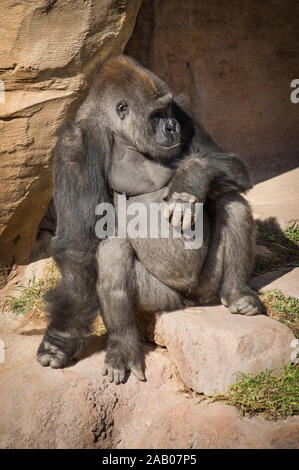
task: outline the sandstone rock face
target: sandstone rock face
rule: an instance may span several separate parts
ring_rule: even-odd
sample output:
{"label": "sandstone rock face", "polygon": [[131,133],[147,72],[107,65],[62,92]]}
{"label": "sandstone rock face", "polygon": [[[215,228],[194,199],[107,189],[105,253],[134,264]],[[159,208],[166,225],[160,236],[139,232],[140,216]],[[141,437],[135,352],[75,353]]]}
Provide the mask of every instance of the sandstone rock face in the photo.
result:
{"label": "sandstone rock face", "polygon": [[251,317],[231,314],[224,306],[215,306],[211,307],[192,308],[170,313],[156,313],[151,324],[148,325],[147,336],[156,343],[167,348],[171,360],[175,364],[184,383],[193,390],[204,394],[225,393],[230,385],[240,380],[240,372],[256,374],[266,369],[271,369],[279,373],[280,367],[290,361],[292,350],[292,342],[295,338],[291,330],[284,325],[263,315]]}
{"label": "sandstone rock face", "polygon": [[0,159],[0,199],[1,209],[0,224],[1,262],[9,264],[15,261],[20,263],[27,258],[34,246],[37,229],[52,196],[53,185],[52,178],[53,150],[56,140],[56,130],[64,120],[73,118],[76,110],[86,94],[92,72],[108,55],[121,53],[133,29],[136,16],[141,0],[104,0],[100,1],[82,0],[67,1],[63,0],[2,0],[1,5],[2,18],[0,36],[0,90],[5,89],[4,93],[0,91],[0,130],[1,136]]}
{"label": "sandstone rock face", "polygon": [[298,116],[299,104],[293,104],[290,99],[292,79],[298,78],[298,66],[299,58],[298,43],[299,33],[298,26],[299,4],[294,1],[284,2],[273,0],[269,2],[248,1],[230,2],[223,0],[190,0],[183,2],[179,0],[160,1],[144,0],[141,7],[134,32],[127,46],[127,52],[138,59],[168,82],[176,92],[183,92],[190,96],[193,104],[207,129],[219,145],[226,149],[244,156],[250,165],[255,181],[261,181],[265,175],[269,177],[297,166],[299,142],[298,127]]}
{"label": "sandstone rock face", "polygon": [[243,418],[235,408],[220,403],[198,404],[198,399],[185,391],[165,350],[145,346],[147,382],[139,382],[134,376],[130,376],[125,384],[119,385],[109,384],[101,374],[104,358],[105,338],[95,338],[78,363],[63,370],[55,370],[41,367],[34,357],[42,336],[20,336],[12,332],[16,325],[16,319],[5,313],[0,319],[0,338],[5,342],[5,363],[0,363],[0,448],[115,448],[119,449],[138,448],[162,449],[219,448],[297,448],[299,444],[299,417],[290,417],[283,421],[269,422],[260,417]]}

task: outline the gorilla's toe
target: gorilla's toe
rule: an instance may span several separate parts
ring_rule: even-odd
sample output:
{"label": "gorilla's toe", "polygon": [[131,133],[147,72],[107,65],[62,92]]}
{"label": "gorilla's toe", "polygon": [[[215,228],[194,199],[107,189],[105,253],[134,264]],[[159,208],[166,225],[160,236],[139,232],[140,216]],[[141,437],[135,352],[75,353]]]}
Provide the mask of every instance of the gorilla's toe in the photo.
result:
{"label": "gorilla's toe", "polygon": [[141,381],[145,381],[146,380],[145,375],[143,371],[142,365],[137,363],[138,364],[133,364],[130,368],[131,372],[134,374],[137,379]]}
{"label": "gorilla's toe", "polygon": [[52,330],[47,330],[42,342],[39,347],[37,354],[37,360],[43,367],[49,366],[53,368],[61,368],[65,367],[73,361],[74,359],[78,355],[86,341],[83,339],[78,337],[74,337],[70,334],[51,329]]}
{"label": "gorilla's toe", "polygon": [[252,291],[253,292],[245,295],[241,293],[238,298],[235,297],[232,302],[228,304],[228,308],[231,313],[235,313],[244,315],[248,316],[255,315],[263,313],[263,306],[256,293]]}
{"label": "gorilla's toe", "polygon": [[118,343],[108,346],[108,349],[103,370],[103,375],[107,375],[109,382],[117,384],[125,382],[125,375],[127,371],[131,371],[135,375],[138,380],[143,381],[145,380],[145,376],[143,370],[141,355],[138,344],[127,346],[129,345],[124,346],[120,342],[116,342]]}
{"label": "gorilla's toe", "polygon": [[62,368],[66,366],[69,361],[69,359],[66,354],[62,351],[56,346],[52,344],[47,341],[43,341],[40,346],[38,350],[37,357],[38,362],[44,367],[49,366],[53,368]]}
{"label": "gorilla's toe", "polygon": [[107,364],[106,363],[103,369],[103,375],[107,375],[108,379],[110,383],[114,382],[116,384],[123,383],[125,379],[125,373],[126,371],[124,367],[120,368],[121,369],[114,368],[114,367]]}

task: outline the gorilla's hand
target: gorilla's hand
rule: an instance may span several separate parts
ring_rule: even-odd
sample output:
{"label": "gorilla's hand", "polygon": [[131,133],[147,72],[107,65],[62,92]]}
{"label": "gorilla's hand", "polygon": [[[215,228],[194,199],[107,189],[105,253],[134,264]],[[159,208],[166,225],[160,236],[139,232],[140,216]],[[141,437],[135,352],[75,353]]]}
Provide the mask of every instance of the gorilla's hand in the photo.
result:
{"label": "gorilla's hand", "polygon": [[173,227],[180,225],[184,231],[194,223],[196,218],[195,203],[199,201],[197,197],[194,195],[184,192],[179,193],[177,192],[170,193],[168,186],[162,195],[162,197],[165,201],[168,204],[163,213],[163,217],[168,219]]}

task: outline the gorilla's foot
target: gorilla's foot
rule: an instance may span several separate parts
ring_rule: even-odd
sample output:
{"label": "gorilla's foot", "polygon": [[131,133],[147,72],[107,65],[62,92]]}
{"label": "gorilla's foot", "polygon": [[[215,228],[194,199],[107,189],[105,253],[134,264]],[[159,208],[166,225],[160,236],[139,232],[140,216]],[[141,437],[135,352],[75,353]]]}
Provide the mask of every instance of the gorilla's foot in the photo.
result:
{"label": "gorilla's foot", "polygon": [[252,290],[249,287],[246,291],[242,290],[240,291],[236,291],[232,294],[228,296],[221,296],[221,300],[222,304],[226,306],[230,311],[232,313],[242,314],[248,316],[255,315],[263,313],[263,306],[257,294]]}
{"label": "gorilla's foot", "polygon": [[111,341],[108,345],[108,349],[103,370],[103,375],[107,375],[109,382],[117,384],[124,382],[126,371],[131,371],[135,375],[138,380],[143,381],[146,379],[143,370],[143,365],[141,357],[142,357],[139,344],[137,343],[129,345],[128,343],[122,345],[121,341]]}
{"label": "gorilla's foot", "polygon": [[37,361],[43,366],[49,366],[53,368],[62,368],[72,362],[81,350],[85,342],[83,339],[74,337],[69,333],[52,329],[47,331],[39,348],[37,354]]}

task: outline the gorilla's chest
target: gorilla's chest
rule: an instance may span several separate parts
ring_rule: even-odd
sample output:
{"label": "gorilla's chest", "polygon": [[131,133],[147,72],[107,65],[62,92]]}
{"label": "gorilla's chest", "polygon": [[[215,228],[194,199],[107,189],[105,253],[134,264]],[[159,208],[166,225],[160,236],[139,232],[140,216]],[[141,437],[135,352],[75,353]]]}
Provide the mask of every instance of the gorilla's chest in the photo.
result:
{"label": "gorilla's chest", "polygon": [[153,192],[165,187],[173,175],[174,170],[146,158],[146,157],[135,150],[121,144],[117,144],[115,147],[112,167],[109,174],[109,183],[111,188],[118,193],[124,193],[129,196],[139,195]]}

